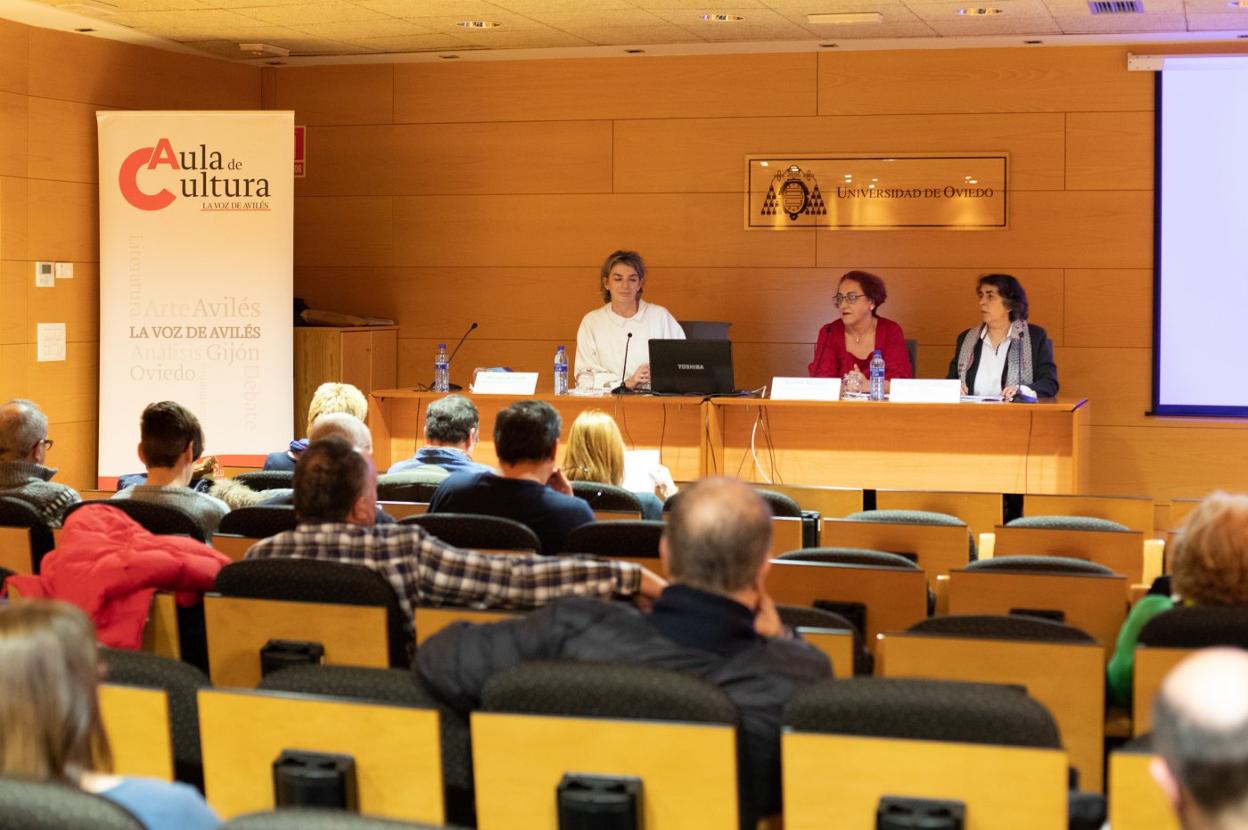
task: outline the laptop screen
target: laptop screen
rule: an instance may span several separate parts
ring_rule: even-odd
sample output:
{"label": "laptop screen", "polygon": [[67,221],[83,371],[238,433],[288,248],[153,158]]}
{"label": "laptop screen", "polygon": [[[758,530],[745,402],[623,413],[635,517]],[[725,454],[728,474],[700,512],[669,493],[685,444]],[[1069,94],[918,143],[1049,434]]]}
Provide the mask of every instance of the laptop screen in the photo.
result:
{"label": "laptop screen", "polygon": [[651,376],[651,387],[654,392],[699,395],[732,393],[734,388],[731,341],[721,340],[651,339],[649,343]]}

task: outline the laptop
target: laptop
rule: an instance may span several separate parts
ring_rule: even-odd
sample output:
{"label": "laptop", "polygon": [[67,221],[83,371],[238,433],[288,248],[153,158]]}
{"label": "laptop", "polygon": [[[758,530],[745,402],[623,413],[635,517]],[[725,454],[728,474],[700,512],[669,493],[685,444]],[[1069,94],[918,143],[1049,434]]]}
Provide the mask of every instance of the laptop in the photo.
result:
{"label": "laptop", "polygon": [[734,380],[730,340],[651,339],[649,343],[651,382],[651,388],[654,393],[699,395],[728,394],[734,392]]}

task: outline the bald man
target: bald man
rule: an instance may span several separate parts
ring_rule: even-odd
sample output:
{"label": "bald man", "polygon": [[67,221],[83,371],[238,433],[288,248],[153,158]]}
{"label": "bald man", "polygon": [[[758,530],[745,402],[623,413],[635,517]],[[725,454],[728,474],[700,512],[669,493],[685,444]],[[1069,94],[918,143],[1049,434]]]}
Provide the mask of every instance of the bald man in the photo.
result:
{"label": "bald man", "polygon": [[742,826],[753,828],[759,818],[780,812],[779,735],[782,709],[797,690],[832,675],[826,656],[787,633],[765,588],[771,535],[771,510],[751,488],[734,479],[707,479],[683,491],[674,507],[660,545],[661,558],[672,581],[646,615],[633,608],[582,598],[563,599],[522,619],[484,626],[455,625],[429,639],[418,651],[417,666],[427,684],[452,707],[465,713],[479,707],[484,686],[492,677],[528,660],[568,659],[646,664],[684,671],[721,686],[738,707],[741,717],[739,751]]}
{"label": "bald man", "polygon": [[14,399],[0,405],[0,495],[17,498],[30,504],[51,527],[60,527],[63,511],[82,500],[77,491],[68,486],[50,481],[58,470],[45,464],[47,453],[54,443],[48,437],[48,420],[35,402],[22,399]]}
{"label": "bald man", "polygon": [[1153,747],[1160,757],[1152,763],[1152,775],[1166,794],[1185,830],[1248,830],[1248,652],[1231,648],[1212,648],[1201,651],[1180,663],[1166,678],[1154,703]]}

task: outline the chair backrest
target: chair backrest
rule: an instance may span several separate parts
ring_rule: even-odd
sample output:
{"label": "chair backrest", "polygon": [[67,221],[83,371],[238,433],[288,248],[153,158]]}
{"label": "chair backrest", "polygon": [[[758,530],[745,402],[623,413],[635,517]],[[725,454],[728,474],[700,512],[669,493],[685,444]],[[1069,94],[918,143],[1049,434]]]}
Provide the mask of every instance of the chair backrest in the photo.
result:
{"label": "chair backrest", "polygon": [[918,343],[916,339],[906,338],[904,341],[911,368],[917,378],[918,369],[917,364],[917,349]]}
{"label": "chair backrest", "polygon": [[1140,741],[1133,741],[1110,754],[1108,789],[1109,826],[1117,830],[1182,830],[1177,816],[1171,804],[1151,774],[1150,766],[1155,756],[1149,747],[1139,745]]}
{"label": "chair backrest", "polygon": [[124,512],[145,529],[151,533],[159,535],[186,535],[204,543],[207,538],[206,530],[192,515],[178,507],[171,505],[125,498],[95,501],[84,501],[71,506],[65,513],[66,520],[74,512],[81,509],[116,509]]}
{"label": "chair backrest", "polygon": [[1005,527],[1016,528],[1031,528],[1084,531],[1100,531],[1119,532],[1132,530],[1125,525],[1112,520],[1096,517],[1076,515],[1029,515],[1014,519],[1006,523]]}
{"label": "chair backrest", "polygon": [[147,777],[171,782],[176,775],[169,715],[168,694],[164,689],[148,688],[101,683],[98,688],[101,720],[109,741],[112,757],[112,772],[117,775]]}
{"label": "chair backrest", "polygon": [[916,563],[901,555],[882,551],[859,548],[821,547],[788,552],[778,556],[777,559],[796,561],[817,562],[908,570],[921,570]]}
{"label": "chair backrest", "polygon": [[965,571],[988,572],[1022,572],[1036,574],[1074,574],[1110,576],[1116,575],[1112,569],[1100,563],[1071,557],[1043,555],[1012,555],[972,562],[966,566]]}
{"label": "chair backrest", "polygon": [[221,830],[435,830],[437,825],[399,821],[357,815],[342,810],[285,808],[276,811],[249,813],[230,820],[221,825]]}
{"label": "chair backrest", "polygon": [[161,689],[168,695],[168,719],[173,742],[173,757],[177,777],[183,780],[199,780],[201,775],[200,736],[196,697],[198,690],[211,686],[208,678],[197,668],[181,661],[137,651],[101,648],[101,658],[106,670],[105,680],[115,685]]}
{"label": "chair backrest", "polygon": [[994,531],[995,537],[994,558],[1021,555],[1060,556],[1083,559],[1098,563],[1126,577],[1129,584],[1137,584],[1143,581],[1144,567],[1144,535],[1141,531],[1071,529],[1047,527],[1011,526],[998,526]]}
{"label": "chair backrest", "polygon": [[[1070,561],[1053,557],[1019,557],[994,558],[973,563],[965,569],[950,572],[947,591],[947,612],[952,615],[1013,614],[1039,616],[1060,621],[1084,630],[1100,643],[1108,659],[1126,615],[1126,578],[1120,575],[1073,571],[1013,570],[1007,566],[1012,560],[1034,559]],[[1082,565],[1101,566],[1073,559]],[[994,562],[1007,565],[990,567]]]}
{"label": "chair backrest", "polygon": [[862,639],[861,633],[853,622],[838,613],[813,607],[778,603],[777,610],[783,624],[796,631],[807,642],[825,654],[831,662],[834,674],[844,676],[869,673],[870,660]]}
{"label": "chair backrest", "polygon": [[541,543],[536,534],[527,526],[517,521],[503,517],[453,513],[428,513],[421,515],[409,516],[401,520],[402,524],[417,525],[445,543],[454,547],[481,550],[508,550],[541,552]]}
{"label": "chair backrest", "polygon": [[0,812],[5,830],[147,830],[142,823],[122,807],[102,797],[89,794],[75,787],[58,783],[38,782],[8,777],[0,777]]}
{"label": "chair backrest", "polygon": [[795,499],[788,495],[774,490],[759,488],[755,488],[755,492],[767,502],[775,517],[802,518],[802,508]]}
{"label": "chair backrest", "polygon": [[[1104,659],[1102,650],[1084,632],[1054,623],[1010,617],[934,618],[912,627],[909,632],[884,634],[878,650],[880,674],[885,677],[906,677],[986,683],[1016,684],[1025,688],[1030,696],[1047,708],[1056,722],[1063,744],[1080,776],[1080,789],[1100,792],[1103,780],[1104,704]],[[954,621],[944,627],[930,624],[941,620]]]}
{"label": "chair backrest", "polygon": [[732,323],[728,321],[700,321],[689,320],[685,321],[678,321],[687,339],[696,340],[730,340],[728,330]]}
{"label": "chair backrest", "polygon": [[206,689],[199,694],[203,747],[205,793],[209,803],[223,819],[274,807],[273,762],[284,749],[351,755],[356,762],[359,811],[381,817],[443,824],[444,810],[438,712],[434,709],[274,692]]}
{"label": "chair backrest", "polygon": [[482,711],[472,714],[472,740],[477,793],[478,825],[482,830],[551,828],[557,825],[556,802],[551,796],[565,772],[635,775],[643,780],[646,827],[652,830],[687,827],[734,829],[739,826],[736,736],[737,709],[721,689],[699,678],[652,667],[570,662],[526,664],[494,678],[485,686]]}
{"label": "chair backrest", "polygon": [[0,496],[0,565],[16,573],[38,573],[42,557],[55,546],[51,527],[28,501],[9,496]]}
{"label": "chair backrest", "polygon": [[284,505],[267,506],[260,505],[233,509],[222,518],[217,532],[256,539],[269,537],[295,528],[297,524],[293,507]]}
{"label": "chair backrest", "polygon": [[442,474],[432,471],[389,473],[378,476],[378,499],[385,501],[420,502],[428,503],[442,481],[449,476],[449,472],[438,468]]}
{"label": "chair backrest", "polygon": [[991,532],[995,526],[1002,524],[1004,517],[1004,494],[992,492],[972,492],[878,489],[876,493],[876,507],[881,510],[899,510],[933,512],[954,516],[965,522],[976,537],[983,533]]}
{"label": "chair backrest", "polygon": [[589,554],[634,559],[657,559],[659,555],[659,544],[665,525],[663,521],[631,520],[588,523],[568,533],[563,548],[564,552]]}
{"label": "chair backrest", "polygon": [[275,489],[293,489],[294,472],[290,470],[257,470],[239,473],[234,480],[245,485],[250,489],[256,491],[263,491]]}
{"label": "chair backrest", "polygon": [[798,503],[802,510],[818,512],[823,517],[841,517],[863,510],[863,489],[855,488],[751,482],[750,486],[759,489],[765,489],[786,495]]}
{"label": "chair backrest", "polygon": [[1149,535],[1154,531],[1156,508],[1152,497],[1095,496],[1067,494],[1027,494],[1023,496],[1022,517],[1043,516],[1069,516],[1092,517],[1112,521],[1128,529],[1140,531]]}
{"label": "chair backrest", "polygon": [[[917,521],[914,517],[924,515],[918,511],[866,511],[841,519],[824,519],[822,529],[822,542],[825,546],[857,548],[893,552],[914,560],[925,573],[929,582],[934,585],[936,577],[956,568],[963,567],[974,558],[971,554],[974,543],[968,527],[959,520],[947,516],[939,521],[927,522]],[[902,521],[892,521],[889,517],[907,513],[910,517]]]}
{"label": "chair backrest", "polygon": [[[413,642],[410,623],[403,611],[392,585],[379,573],[367,567],[344,563],[292,558],[253,560],[231,563],[218,573],[214,589],[223,598],[242,598],[276,601],[280,603],[317,603],[329,606],[361,606],[381,609],[384,616],[385,651],[390,666],[405,667],[410,665]],[[210,597],[205,601],[210,663],[221,642],[214,644],[213,629],[222,630],[213,623],[228,624],[232,630],[239,628],[240,622],[228,620],[227,604]],[[327,618],[310,615],[303,620],[298,617],[299,608],[290,608],[289,612],[296,615],[289,621],[297,627],[326,624],[318,635],[333,634],[333,626]],[[344,654],[345,660],[332,658],[327,645],[326,661],[350,663],[350,656]],[[275,635],[281,639],[301,639],[294,635]],[[374,630],[369,621],[363,621],[365,631]],[[361,635],[351,632],[346,642]],[[349,612],[346,608],[332,609],[345,614]],[[280,605],[274,604],[275,611],[282,612]],[[226,612],[220,615],[210,608]],[[258,669],[258,653],[254,665]],[[258,636],[264,632],[250,632]],[[246,630],[245,619],[241,625]]]}
{"label": "chair backrest", "polygon": [[573,491],[573,495],[585,501],[595,510],[626,511],[641,511],[642,507],[640,501],[636,495],[625,488],[606,483],[590,481],[578,481],[570,482]]}

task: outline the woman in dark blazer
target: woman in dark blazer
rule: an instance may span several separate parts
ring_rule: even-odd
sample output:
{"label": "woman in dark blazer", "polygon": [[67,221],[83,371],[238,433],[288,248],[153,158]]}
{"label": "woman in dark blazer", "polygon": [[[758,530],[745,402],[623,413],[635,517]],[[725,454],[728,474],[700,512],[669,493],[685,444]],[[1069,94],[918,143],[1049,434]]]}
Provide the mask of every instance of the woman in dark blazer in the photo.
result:
{"label": "woman in dark blazer", "polygon": [[1056,397],[1059,386],[1052,344],[1043,328],[1028,323],[1028,303],[1025,290],[1016,278],[1007,274],[987,274],[979,278],[977,287],[981,324],[959,334],[947,377],[961,379],[963,394],[982,396],[1000,395],[1006,400]]}

